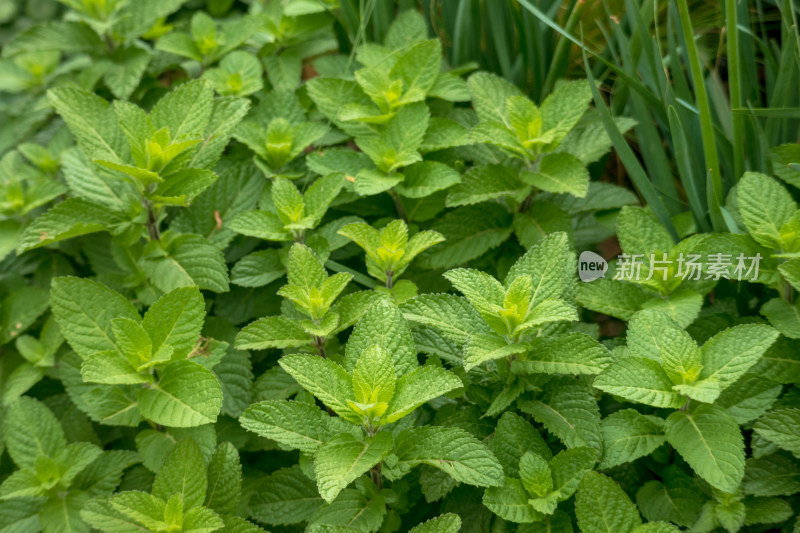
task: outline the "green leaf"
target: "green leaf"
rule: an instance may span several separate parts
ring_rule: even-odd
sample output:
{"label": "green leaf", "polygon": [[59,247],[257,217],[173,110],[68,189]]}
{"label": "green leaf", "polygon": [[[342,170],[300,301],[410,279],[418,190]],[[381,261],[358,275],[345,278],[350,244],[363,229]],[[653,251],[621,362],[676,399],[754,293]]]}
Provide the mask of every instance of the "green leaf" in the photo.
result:
{"label": "green leaf", "polygon": [[634,284],[615,280],[601,278],[589,283],[579,284],[577,295],[577,302],[588,309],[624,320],[629,320],[651,297],[644,289]]}
{"label": "green leaf", "polygon": [[600,414],[593,392],[590,386],[569,378],[557,378],[550,382],[547,393],[538,400],[518,400],[518,407],[526,412],[531,413],[536,421],[541,423],[569,448],[588,446],[598,451],[602,451],[602,437],[600,429]]}
{"label": "green leaf", "polygon": [[319,289],[328,277],[324,267],[319,259],[312,249],[302,244],[296,243],[290,249],[287,266],[288,270],[288,280],[289,284],[299,287],[307,293],[315,288]]}
{"label": "green leaf", "polygon": [[412,528],[408,533],[458,533],[461,527],[462,522],[460,517],[458,515],[451,513],[447,513],[431,519]]}
{"label": "green leaf", "polygon": [[81,367],[81,371],[84,381],[92,383],[115,384],[131,384],[150,383],[151,377],[139,373],[123,355],[115,351],[93,353],[85,356]]}
{"label": "green leaf", "polygon": [[462,386],[461,380],[454,374],[442,368],[433,366],[422,366],[400,377],[395,384],[394,393],[388,404],[386,413],[382,419],[382,423],[391,423],[405,416],[421,405]]}
{"label": "green leaf", "polygon": [[770,408],[781,393],[781,386],[753,372],[749,372],[719,395],[715,403],[724,408],[735,418],[740,425],[750,422],[760,417]]}
{"label": "green leaf", "polygon": [[152,494],[165,501],[169,500],[175,493],[181,496],[184,511],[202,505],[205,499],[207,487],[206,464],[199,447],[193,439],[184,439],[179,442],[167,456],[153,483]]}
{"label": "green leaf", "polygon": [[779,447],[796,455],[800,455],[800,424],[800,409],[790,407],[777,409],[771,411],[757,420],[754,426],[754,431],[758,434]]}
{"label": "green leaf", "polygon": [[187,287],[173,290],[160,298],[149,308],[142,321],[142,325],[147,332],[153,343],[153,353],[157,352],[162,346],[172,346],[174,358],[183,358],[193,350],[200,337],[205,315],[205,305],[202,295],[196,287]]}
{"label": "green leaf", "polygon": [[27,397],[22,397],[8,407],[8,411],[4,423],[4,432],[6,449],[13,460],[19,467],[33,469],[39,456],[55,458],[66,445],[63,431],[56,418],[46,406],[37,400]]}
{"label": "green leaf", "polygon": [[139,409],[144,417],[158,424],[173,427],[192,427],[216,421],[222,405],[222,393],[219,383],[210,371],[198,364],[190,361],[178,361],[166,366],[160,374],[160,380],[150,388],[138,391]]}
{"label": "green leaf", "polygon": [[231,283],[245,287],[260,287],[269,284],[285,275],[286,271],[284,264],[281,261],[278,251],[274,249],[269,249],[251,253],[244,257],[236,263],[231,271]]}
{"label": "green leaf", "polygon": [[103,77],[106,84],[111,90],[115,97],[122,100],[128,99],[139,84],[146,69],[150,61],[151,55],[147,50],[131,46],[117,49],[114,53],[112,61],[105,73]]}
{"label": "green leaf", "polygon": [[742,490],[747,494],[758,496],[789,496],[800,492],[800,463],[794,458],[784,453],[775,453],[764,457],[747,459],[744,478],[742,484]]}
{"label": "green leaf", "polygon": [[485,319],[492,319],[497,312],[495,308],[502,305],[507,293],[502,284],[489,274],[478,270],[460,268],[446,272],[443,277],[452,283],[454,287],[465,296]]}
{"label": "green leaf", "polygon": [[166,505],[164,501],[150,494],[136,490],[134,491],[124,491],[114,496],[111,500],[111,504],[115,510],[132,519],[139,524],[143,525],[149,529],[159,527],[159,522],[163,522]]}
{"label": "green leaf", "polygon": [[526,452],[521,458],[519,467],[520,479],[527,492],[533,496],[543,496],[549,493],[553,488],[553,482],[550,469],[546,460],[537,454],[530,452]]}
{"label": "green leaf", "polygon": [[594,472],[587,472],[579,484],[575,507],[579,525],[582,532],[591,533],[615,533],[630,532],[641,525],[641,519],[636,507],[619,486],[611,479],[601,474]]}
{"label": "green leaf", "polygon": [[778,337],[778,332],[769,326],[758,324],[744,324],[727,329],[715,335],[702,346],[702,357],[703,369],[700,375],[701,379],[714,379],[718,381],[723,389],[736,381],[756,363]]}
{"label": "green leaf", "polygon": [[309,335],[296,321],[283,317],[264,317],[242,328],[236,338],[236,348],[241,349],[292,348],[306,345],[311,342]]}
{"label": "green leaf", "polygon": [[512,168],[501,165],[486,165],[472,168],[463,175],[461,182],[449,191],[446,202],[447,207],[452,207],[475,204],[506,196],[516,197],[527,192],[528,188],[518,177],[516,172]]}
{"label": "green leaf", "polygon": [[667,317],[659,311],[651,310],[643,310],[632,317],[627,335],[628,346],[633,354],[655,360],[660,362],[665,372],[674,383],[693,383],[702,369],[701,358],[701,352],[694,340],[683,330],[679,328]]}
{"label": "green leaf", "polygon": [[216,91],[222,95],[246,96],[263,89],[262,77],[263,73],[261,65],[257,57],[252,54],[242,51],[234,51],[224,57],[217,68],[207,70],[203,76],[208,79]]}
{"label": "green leaf", "polygon": [[[223,520],[217,514],[210,510],[202,507],[195,507],[184,514],[182,530],[187,533],[205,533],[213,531],[217,531],[224,526]],[[259,533],[258,528],[255,533]]]}
{"label": "green leaf", "polygon": [[16,367],[8,376],[5,381],[2,397],[2,403],[4,407],[13,402],[41,380],[45,374],[45,370],[37,367],[27,362],[25,362]]}
{"label": "green leaf", "polygon": [[356,531],[374,531],[378,530],[387,512],[385,499],[382,495],[354,489],[345,489],[333,503],[321,506],[308,521],[312,524],[309,528],[309,533],[316,531],[345,531],[349,533]]}
{"label": "green leaf", "polygon": [[105,207],[88,202],[80,198],[70,198],[61,202],[27,226],[17,242],[17,250],[19,254],[29,250],[75,237],[101,231],[113,230],[125,221],[120,214]]}
{"label": "green leaf", "polygon": [[235,513],[238,507],[241,493],[242,474],[238,450],[229,442],[223,442],[215,451],[208,465],[207,476],[207,490],[203,506],[209,508],[222,515],[229,515]]}
{"label": "green leaf", "polygon": [[798,174],[797,163],[800,162],[800,151],[795,143],[787,143],[770,149],[770,159],[772,163],[774,174],[791,185],[798,186],[800,180]]}
{"label": "green leaf", "polygon": [[379,432],[365,443],[348,433],[337,435],[319,447],[314,456],[314,468],[319,492],[328,503],[332,502],[340,492],[352,482],[368,471],[390,452],[394,443],[391,433],[385,432]]}
{"label": "green leaf", "polygon": [[498,422],[491,445],[492,450],[502,465],[508,477],[518,477],[519,471],[519,463],[522,456],[526,451],[530,450],[547,459],[553,455],[541,436],[533,426],[520,416],[512,412],[508,411],[503,413]]}
{"label": "green leaf", "polygon": [[[137,368],[145,363],[149,363],[153,354],[153,347],[151,338],[139,322],[125,318],[116,318],[112,320],[112,330],[121,354],[132,367]],[[166,350],[161,353],[165,353],[170,350]],[[159,353],[159,359],[162,357]]]}
{"label": "green leaf", "polygon": [[587,335],[580,333],[573,333],[564,336],[537,338],[530,346],[528,353],[512,362],[512,369],[513,373],[586,374],[592,375],[598,374],[612,364],[611,353],[602,345]]}
{"label": "green leaf", "polygon": [[528,275],[532,278],[532,295],[530,307],[533,308],[545,300],[561,296],[567,285],[566,278],[567,274],[571,280],[573,275],[570,271],[574,268],[574,255],[569,251],[567,235],[561,231],[549,235],[541,240],[524,255],[516,261],[509,271],[504,281],[505,286],[509,287],[518,277]]}
{"label": "green leaf", "polygon": [[697,522],[700,517],[705,498],[699,488],[696,480],[677,466],[671,466],[664,469],[663,482],[651,480],[643,484],[636,494],[637,503],[642,514],[649,521],[663,520],[675,523],[685,527],[689,527]]}
{"label": "green leaf", "polygon": [[602,420],[601,427],[604,444],[604,453],[599,467],[603,469],[609,468],[632,461],[650,454],[667,441],[664,432],[664,420],[652,415],[644,415],[633,409],[624,409],[615,412]]}
{"label": "green leaf", "polygon": [[263,479],[259,485],[260,489],[253,494],[250,503],[250,513],[257,520],[270,524],[279,525],[299,523],[310,519],[323,502],[312,479],[305,476],[298,465],[291,468],[282,468]]}
{"label": "green leaf", "polygon": [[353,381],[353,386],[356,402],[361,404],[380,403],[388,403],[394,394],[396,381],[396,375],[390,354],[379,345],[375,344],[365,349],[361,354],[352,373]]}
{"label": "green leaf", "polygon": [[128,160],[129,150],[123,132],[119,125],[117,117],[110,105],[100,97],[83,89],[66,87],[58,87],[48,91],[48,98],[58,113],[64,120],[80,146],[91,159],[98,159],[116,162],[124,162]]}
{"label": "green leaf", "polygon": [[590,85],[586,80],[572,80],[570,81],[560,81],[556,83],[554,91],[543,101],[541,110],[542,116],[542,127],[543,131],[554,130],[556,142],[565,136],[576,125],[587,109],[592,97]]}
{"label": "green leaf", "polygon": [[142,268],[152,283],[165,293],[181,287],[193,286],[216,292],[227,292],[229,288],[228,270],[222,252],[206,239],[197,235],[185,234],[183,235],[173,235],[168,239],[165,235],[161,242],[152,240],[146,249],[142,264]]}
{"label": "green leaf", "polygon": [[298,449],[304,452],[312,453],[332,436],[331,432],[332,428],[331,418],[315,406],[294,401],[270,400],[253,404],[245,410],[239,418],[239,423],[246,429],[262,436],[276,441],[291,449]]}
{"label": "green leaf", "polygon": [[318,398],[326,405],[335,411],[339,416],[355,423],[361,423],[360,418],[349,408],[348,401],[354,401],[351,376],[337,363],[328,359],[323,359],[316,355],[299,354],[286,356],[279,360],[280,366],[289,374],[304,388]]}
{"label": "green leaf", "polygon": [[519,343],[511,344],[504,338],[494,333],[490,334],[476,334],[469,337],[464,349],[464,367],[465,371],[469,371],[473,368],[482,364],[485,362],[504,358],[512,355],[525,353],[529,349],[529,345]]}
{"label": "green leaf", "polygon": [[509,96],[523,96],[521,92],[511,84],[497,76],[483,72],[478,72],[470,77],[467,83],[472,99],[473,105],[481,121],[492,121],[510,125],[506,108],[506,102]]}
{"label": "green leaf", "polygon": [[468,340],[470,336],[477,334],[490,334],[491,330],[472,305],[465,298],[449,294],[423,294],[404,303],[401,309],[405,318],[410,321],[434,327],[441,332],[447,338],[457,343],[462,344]]}
{"label": "green leaf", "polygon": [[797,210],[797,206],[788,191],[779,183],[766,175],[754,172],[746,172],[739,181],[737,189],[737,202],[742,219],[748,231],[757,242],[769,248],[781,248],[781,228]]}
{"label": "green leaf", "polygon": [[356,325],[348,341],[343,365],[345,369],[350,370],[355,368],[357,360],[365,349],[373,345],[377,345],[390,354],[396,375],[400,376],[409,372],[418,366],[416,351],[411,333],[397,305],[387,299],[381,299],[369,307]]}
{"label": "green leaf", "polygon": [[223,528],[219,530],[222,533],[266,533],[266,530],[242,518],[233,515],[229,515],[224,518],[225,523]]}
{"label": "green leaf", "polygon": [[86,279],[71,277],[53,278],[50,297],[53,313],[59,328],[69,344],[79,355],[84,356],[94,353],[118,349],[112,334],[112,318],[126,318],[139,323],[141,317],[129,301],[116,292],[99,283]]}
{"label": "green leaf", "polygon": [[12,57],[25,52],[35,52],[58,51],[65,53],[92,53],[103,47],[103,43],[95,30],[85,22],[52,20],[31,27],[17,34],[4,46],[3,57]]}
{"label": "green leaf", "polygon": [[503,479],[502,467],[492,453],[474,437],[462,429],[428,426],[403,430],[396,438],[395,452],[398,458],[397,468],[407,471],[419,464],[427,464],[444,471],[456,480],[460,482],[478,486],[499,486]]}
{"label": "green leaf", "polygon": [[66,494],[64,498],[50,499],[44,503],[39,514],[39,522],[43,532],[59,531],[66,527],[68,531],[85,531],[86,527],[80,517],[81,510],[86,503],[88,499],[87,495],[77,492]]}
{"label": "green leaf", "polygon": [[439,74],[442,53],[440,40],[432,39],[419,42],[406,50],[398,58],[389,75],[393,79],[400,78],[403,82],[404,100],[408,100],[411,94],[418,94],[418,99],[422,99],[433,87]]}
{"label": "green leaf", "polygon": [[665,408],[678,408],[682,406],[684,401],[679,393],[672,390],[673,384],[658,362],[647,358],[628,356],[620,359],[604,370],[594,381],[594,386],[599,389],[634,402]]}
{"label": "green leaf", "polygon": [[567,500],[578,488],[579,484],[585,473],[593,468],[596,463],[598,455],[596,449],[585,447],[578,447],[564,450],[560,452],[549,461],[549,467],[552,473],[553,487],[557,501]]}
{"label": "green leaf", "polygon": [[517,479],[505,478],[503,484],[498,487],[488,487],[483,496],[483,504],[502,519],[519,523],[528,523],[542,520],[543,515],[529,504],[529,496],[521,481]]}
{"label": "green leaf", "polygon": [[539,170],[535,172],[525,172],[520,176],[524,182],[546,191],[556,193],[568,193],[581,199],[587,195],[589,188],[589,175],[588,171],[581,161],[573,155],[561,152],[547,155],[541,160]]}
{"label": "green leaf", "polygon": [[672,249],[673,241],[669,234],[648,209],[634,206],[624,206],[620,212],[617,222],[617,234],[623,251],[627,254],[645,254],[645,256],[653,255],[657,252],[667,252]]}
{"label": "green leaf", "polygon": [[732,493],[736,491],[744,475],[744,445],[741,432],[735,420],[720,407],[709,405],[700,405],[692,413],[674,412],[666,419],[665,432],[668,441],[699,475],[714,487],[726,492]]}
{"label": "green leaf", "polygon": [[[0,302],[0,344],[6,344],[22,333],[34,323],[40,315],[46,311],[48,306],[48,298],[47,291],[42,288],[34,286],[18,286]],[[50,305],[55,305],[51,300]]]}
{"label": "green leaf", "polygon": [[792,304],[780,298],[773,298],[767,302],[762,306],[760,311],[769,321],[771,325],[775,328],[783,335],[794,340],[800,338],[800,311],[796,304]]}
{"label": "green leaf", "polygon": [[169,128],[170,137],[176,141],[203,134],[210,120],[213,108],[213,92],[206,80],[194,80],[180,86],[159,100],[153,108],[150,114],[151,119],[156,130],[165,126]]}
{"label": "green leaf", "polygon": [[512,233],[512,217],[504,207],[494,204],[487,204],[479,206],[467,206],[451,211],[435,222],[431,229],[445,236],[445,242],[428,252],[421,255],[417,265],[427,269],[448,268],[464,264],[478,257],[503,243]]}
{"label": "green leaf", "polygon": [[295,90],[301,82],[302,64],[300,58],[287,50],[279,56],[266,56],[264,59],[268,77],[271,85],[276,89],[281,90]]}
{"label": "green leaf", "polygon": [[428,197],[439,191],[447,189],[461,182],[462,176],[458,171],[443,163],[434,161],[422,161],[403,168],[403,180],[395,186],[395,190],[402,196],[408,198],[423,198]]}

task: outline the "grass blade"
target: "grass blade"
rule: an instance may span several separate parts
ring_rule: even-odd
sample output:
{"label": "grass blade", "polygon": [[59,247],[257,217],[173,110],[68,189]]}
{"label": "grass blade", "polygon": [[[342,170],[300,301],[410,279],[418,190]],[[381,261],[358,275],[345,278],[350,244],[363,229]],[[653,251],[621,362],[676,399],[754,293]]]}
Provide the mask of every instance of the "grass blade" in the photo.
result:
{"label": "grass blade", "polygon": [[[738,12],[736,0],[726,0],[727,55],[728,71],[729,100],[731,108],[738,108],[742,106],[742,90],[740,82],[741,68],[739,50]],[[744,150],[735,148],[745,146],[744,137],[744,116],[733,114],[732,119],[733,153],[734,175],[737,180],[744,172]]]}
{"label": "grass blade", "polygon": [[678,234],[666,209],[658,193],[630,147],[615,124],[610,112],[603,99],[597,87],[588,62],[587,54],[583,46],[583,58],[586,74],[589,81],[595,103],[607,133],[611,139],[619,157],[626,169],[634,185],[650,207],[659,221],[669,232],[674,242],[679,240]]}
{"label": "grass blade", "polygon": [[678,9],[692,77],[699,114],[705,164],[710,179],[708,183],[708,203],[713,228],[719,231],[723,230],[726,226],[720,209],[724,202],[724,191],[719,163],[713,124],[709,102],[704,79],[694,35],[688,7],[687,0],[677,0]]}

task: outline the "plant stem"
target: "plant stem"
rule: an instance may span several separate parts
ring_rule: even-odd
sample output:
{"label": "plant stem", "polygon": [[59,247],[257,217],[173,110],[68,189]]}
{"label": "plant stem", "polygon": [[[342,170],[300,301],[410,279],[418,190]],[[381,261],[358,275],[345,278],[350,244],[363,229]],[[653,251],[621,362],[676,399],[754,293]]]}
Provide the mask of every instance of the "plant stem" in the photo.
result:
{"label": "plant stem", "polygon": [[316,349],[319,356],[326,360],[327,356],[325,349],[326,338],[320,337],[315,335],[314,338],[313,345]]}
{"label": "plant stem", "polygon": [[381,463],[379,462],[374,466],[373,466],[370,472],[371,479],[373,483],[377,486],[379,490],[383,488],[382,475]]}
{"label": "plant stem", "polygon": [[530,193],[523,201],[520,205],[518,209],[518,213],[523,213],[527,211],[530,207],[535,197],[536,193],[536,189],[537,188],[533,187]]}
{"label": "plant stem", "polygon": [[684,405],[679,409],[681,412],[685,412],[688,408],[690,404],[691,400],[691,398],[687,398],[687,399]]}
{"label": "plant stem", "polygon": [[389,192],[393,200],[398,215],[404,222],[408,222],[408,218],[404,207],[402,201],[397,193],[394,189],[390,189]]}
{"label": "plant stem", "polygon": [[386,282],[386,288],[391,289],[393,286],[393,272],[391,271],[387,271],[386,274],[387,279]]}
{"label": "plant stem", "polygon": [[145,205],[147,209],[147,220],[146,224],[149,236],[151,240],[160,240],[160,232],[158,226],[158,218],[156,214],[152,205],[148,200],[144,200]]}

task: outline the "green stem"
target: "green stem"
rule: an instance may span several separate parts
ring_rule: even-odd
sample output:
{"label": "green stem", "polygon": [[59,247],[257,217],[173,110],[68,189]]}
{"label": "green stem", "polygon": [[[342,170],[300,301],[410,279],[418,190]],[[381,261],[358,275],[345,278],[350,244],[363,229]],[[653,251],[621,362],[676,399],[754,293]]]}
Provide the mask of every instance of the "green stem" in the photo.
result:
{"label": "green stem", "polygon": [[327,356],[325,349],[326,338],[317,336],[315,335],[312,343],[316,350],[319,356],[326,360]]}
{"label": "green stem", "polygon": [[408,218],[404,207],[401,199],[397,193],[393,188],[388,191],[392,198],[399,217],[405,222],[408,222]]}
{"label": "green stem", "polygon": [[381,463],[379,462],[374,466],[373,466],[370,472],[371,479],[373,483],[377,486],[379,490],[383,488],[382,475]]}
{"label": "green stem", "polygon": [[151,240],[160,240],[160,233],[158,225],[158,216],[155,211],[152,205],[149,201],[145,200],[144,201],[147,211],[147,220],[146,225],[148,232],[148,234]]}

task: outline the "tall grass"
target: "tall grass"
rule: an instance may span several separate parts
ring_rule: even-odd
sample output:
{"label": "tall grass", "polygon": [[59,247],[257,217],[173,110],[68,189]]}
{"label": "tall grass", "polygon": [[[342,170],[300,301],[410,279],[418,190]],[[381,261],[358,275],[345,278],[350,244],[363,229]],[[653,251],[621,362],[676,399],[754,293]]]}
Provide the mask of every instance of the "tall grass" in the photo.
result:
{"label": "tall grass", "polygon": [[[659,206],[648,199],[649,186],[641,181],[640,160],[670,215],[690,208],[701,230],[734,230],[731,214],[724,209],[726,195],[746,169],[771,173],[769,150],[782,143],[798,142],[800,107],[800,48],[797,30],[798,7],[791,0],[765,1],[725,0],[720,24],[697,31],[692,7],[688,1],[626,0],[624,13],[607,12],[607,16],[594,24],[608,39],[604,50],[593,50],[567,28],[559,27],[562,37],[581,41],[574,47],[587,54],[586,68],[605,84],[612,113],[632,115],[638,122],[631,140],[639,153],[636,161],[622,157],[629,143],[619,135],[612,135],[617,150],[636,187],[657,213]],[[595,104],[605,106],[598,91]],[[543,21],[541,12],[530,10]],[[529,0],[518,0],[525,7]]]}

